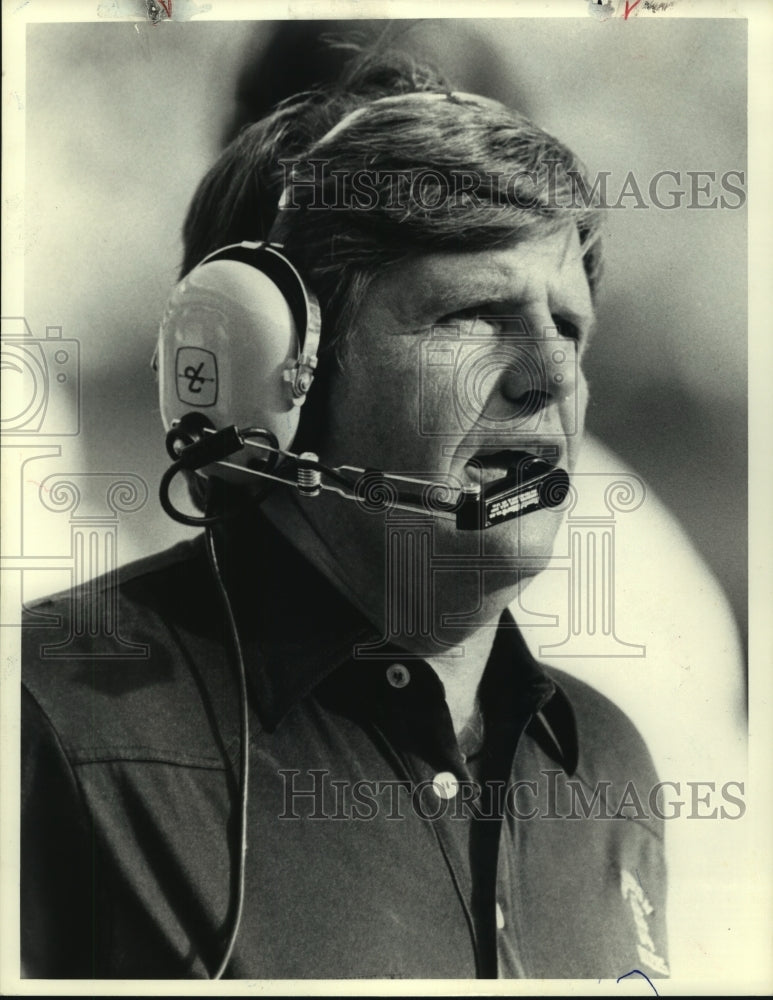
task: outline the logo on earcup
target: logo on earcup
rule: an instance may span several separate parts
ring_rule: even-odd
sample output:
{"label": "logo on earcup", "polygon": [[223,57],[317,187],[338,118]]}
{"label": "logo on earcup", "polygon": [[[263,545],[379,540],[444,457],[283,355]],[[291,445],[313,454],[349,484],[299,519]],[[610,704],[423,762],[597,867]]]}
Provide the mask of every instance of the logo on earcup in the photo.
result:
{"label": "logo on earcup", "polygon": [[178,349],[176,355],[176,385],[178,398],[184,403],[204,407],[216,405],[218,393],[217,360],[215,354],[203,348],[186,346]]}

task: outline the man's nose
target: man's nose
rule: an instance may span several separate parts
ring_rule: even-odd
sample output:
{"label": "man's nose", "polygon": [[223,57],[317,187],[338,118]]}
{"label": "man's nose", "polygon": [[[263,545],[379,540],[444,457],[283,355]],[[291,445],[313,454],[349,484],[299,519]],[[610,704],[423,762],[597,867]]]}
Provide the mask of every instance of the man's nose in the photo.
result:
{"label": "man's nose", "polygon": [[558,404],[573,396],[577,387],[577,351],[574,342],[558,335],[556,328],[547,328],[540,337],[512,341],[508,348],[509,361],[502,374],[501,392],[510,405],[516,408],[519,416],[528,416],[552,404]]}

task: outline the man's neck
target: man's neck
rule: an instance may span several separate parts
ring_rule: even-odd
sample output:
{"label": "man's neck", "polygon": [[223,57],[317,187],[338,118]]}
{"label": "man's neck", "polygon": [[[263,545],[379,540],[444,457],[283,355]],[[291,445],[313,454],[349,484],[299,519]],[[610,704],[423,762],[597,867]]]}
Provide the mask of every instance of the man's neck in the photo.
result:
{"label": "man's neck", "polygon": [[[436,635],[438,642],[417,647],[415,636],[402,637],[390,631],[390,640],[407,651],[422,656],[434,669],[444,686],[448,706],[455,732],[459,735],[475,713],[478,688],[492,648],[501,607],[491,609],[484,624],[477,626],[459,641],[459,628],[440,630],[436,622]],[[287,495],[279,492],[268,495],[261,508],[272,524],[318,569],[326,576],[337,589],[377,627],[385,625],[381,620],[385,604],[383,592],[383,570],[376,569],[376,579],[350,579],[332,551],[307,517],[299,504],[288,500]]]}
{"label": "man's neck", "polygon": [[288,492],[277,490],[267,496],[261,504],[261,511],[273,526],[278,531],[317,569],[326,577],[343,596],[369,620],[373,621],[373,615],[365,597],[367,593],[364,580],[352,579],[348,577],[333,551],[305,514],[302,505],[305,501],[288,497]]}
{"label": "man's neck", "polygon": [[457,655],[442,654],[437,656],[426,656],[427,661],[438,675],[444,686],[448,706],[455,732],[458,736],[476,713],[476,706],[479,684],[489,658],[497,629],[492,624],[479,628],[466,636],[463,642],[454,647],[449,653],[458,651]]}

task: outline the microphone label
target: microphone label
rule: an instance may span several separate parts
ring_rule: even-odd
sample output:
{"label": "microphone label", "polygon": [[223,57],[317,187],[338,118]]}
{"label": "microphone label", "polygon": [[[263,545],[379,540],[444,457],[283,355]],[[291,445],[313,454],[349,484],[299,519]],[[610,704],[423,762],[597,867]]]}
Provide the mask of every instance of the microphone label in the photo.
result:
{"label": "microphone label", "polygon": [[539,488],[535,487],[525,492],[518,492],[518,487],[512,494],[491,501],[486,504],[486,519],[487,525],[499,520],[503,520],[522,512],[526,508],[540,506]]}

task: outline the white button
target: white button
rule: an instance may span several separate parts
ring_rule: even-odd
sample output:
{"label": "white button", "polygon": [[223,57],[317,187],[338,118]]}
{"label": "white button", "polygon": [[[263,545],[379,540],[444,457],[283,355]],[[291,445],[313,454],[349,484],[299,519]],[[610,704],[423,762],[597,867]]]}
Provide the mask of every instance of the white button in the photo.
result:
{"label": "white button", "polygon": [[439,772],[433,779],[433,789],[440,799],[451,799],[457,794],[458,788],[458,782],[455,776],[450,772]]}
{"label": "white button", "polygon": [[388,683],[395,688],[402,688],[408,685],[410,681],[410,673],[404,665],[397,663],[391,665],[386,672]]}
{"label": "white button", "polygon": [[496,906],[496,926],[498,930],[503,930],[505,926],[505,920],[503,912],[501,906],[497,901]]}

